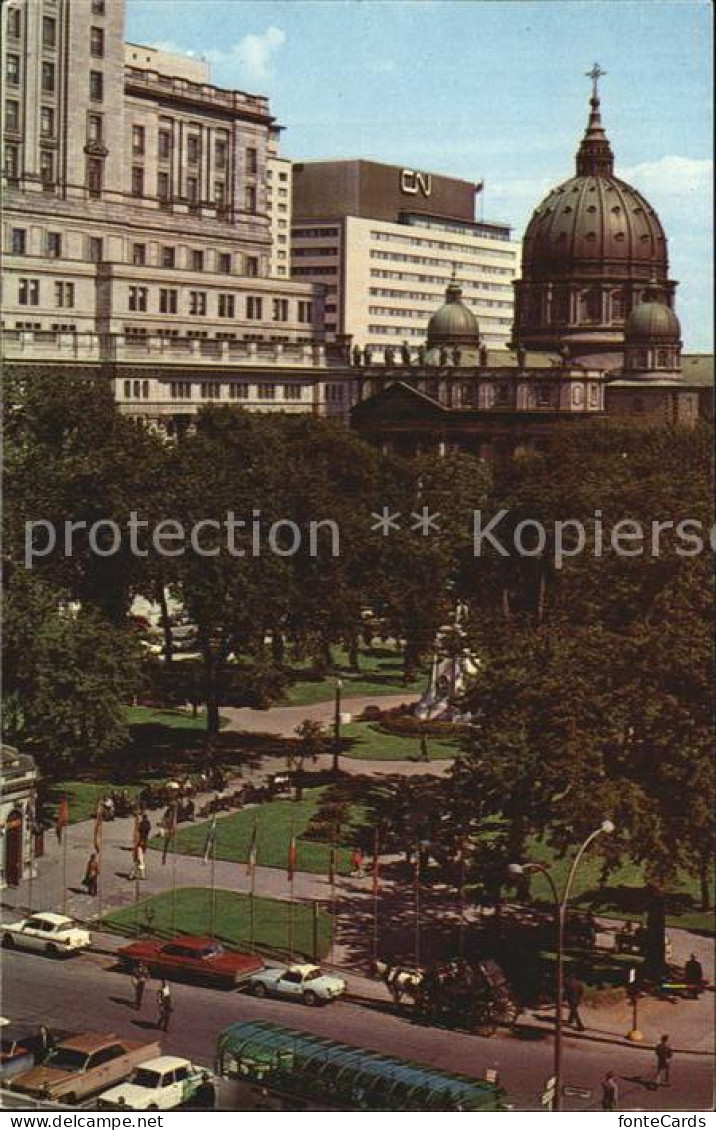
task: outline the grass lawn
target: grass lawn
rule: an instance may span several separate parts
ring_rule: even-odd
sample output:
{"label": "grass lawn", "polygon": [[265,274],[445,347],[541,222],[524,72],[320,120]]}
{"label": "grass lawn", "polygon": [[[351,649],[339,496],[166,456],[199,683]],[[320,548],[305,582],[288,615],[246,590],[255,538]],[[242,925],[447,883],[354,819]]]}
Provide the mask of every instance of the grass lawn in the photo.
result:
{"label": "grass lawn", "polygon": [[[341,736],[346,745],[342,750],[342,756],[379,760],[421,760],[420,738],[382,732],[378,724],[357,722],[341,726]],[[435,738],[428,738],[428,751],[430,761],[453,759],[458,751],[458,743]]]}
{"label": "grass lawn", "polygon": [[[142,901],[137,905],[113,911],[104,917],[102,926],[129,936],[136,936],[138,920],[140,932],[147,933],[151,919],[151,932],[168,935],[178,932],[205,935],[211,932],[212,896],[209,888],[178,888],[174,895],[170,890]],[[330,947],[330,916],[324,909],[318,908],[318,953],[314,955],[314,907],[296,902],[292,911],[288,902],[256,896],[254,900],[254,942],[257,950],[280,955],[289,955],[292,913],[295,954],[318,960],[326,955]],[[214,933],[218,939],[230,945],[246,948],[250,941],[250,896],[226,890],[216,890],[214,894]]]}
{"label": "grass lawn", "polygon": [[396,650],[388,645],[377,645],[370,648],[362,648],[360,652],[360,672],[353,671],[348,665],[348,655],[343,649],[334,649],[334,668],[328,676],[323,677],[311,676],[309,663],[296,663],[286,672],[292,681],[286,692],[285,702],[289,705],[307,705],[333,699],[335,692],[335,679],[339,676],[343,684],[342,691],[343,697],[366,695],[378,697],[395,694],[421,694],[427,687],[428,676],[426,672],[410,683],[404,684],[402,658]]}
{"label": "grass lawn", "polygon": [[143,706],[127,706],[126,711],[126,720],[130,726],[149,725],[158,725],[173,728],[204,731],[206,727],[206,719],[204,714],[201,710],[195,718],[187,711],[168,709],[159,709]]}
{"label": "grass lawn", "polygon": [[136,795],[142,786],[141,782],[129,785],[111,780],[105,780],[94,782],[69,780],[54,782],[48,791],[43,810],[46,820],[55,821],[60,800],[63,795],[67,795],[69,810],[69,822],[73,824],[94,818],[99,800],[115,789],[126,789],[131,796]]}
{"label": "grass lawn", "polygon": [[[319,808],[322,788],[306,789],[303,801],[278,800],[217,819],[216,846],[216,859],[246,863],[254,824],[257,828],[257,865],[286,869],[292,830],[297,839],[297,870],[320,874],[328,874],[330,848],[328,843],[306,841],[299,838],[306,829],[309,821]],[[180,855],[202,856],[204,852],[208,823],[196,825],[180,825],[177,834],[177,850]],[[351,848],[345,844],[336,848],[336,871],[340,874],[349,874],[351,870],[350,855]],[[361,821],[362,811],[356,805],[352,825],[357,826]],[[159,849],[162,845],[161,837],[153,837],[149,846]]]}

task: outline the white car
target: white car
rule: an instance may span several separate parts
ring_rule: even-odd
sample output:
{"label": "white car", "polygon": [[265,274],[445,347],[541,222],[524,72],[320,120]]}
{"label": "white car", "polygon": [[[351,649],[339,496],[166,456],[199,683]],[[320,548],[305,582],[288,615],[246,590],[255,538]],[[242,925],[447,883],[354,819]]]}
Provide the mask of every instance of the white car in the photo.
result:
{"label": "white car", "polygon": [[77,927],[72,919],[62,915],[50,912],[42,912],[18,921],[0,926],[3,945],[7,948],[19,948],[42,951],[52,956],[67,955],[90,946],[92,940],[89,931]]}
{"label": "white car", "polygon": [[173,1110],[190,1100],[201,1083],[203,1074],[210,1074],[207,1069],[194,1065],[188,1060],[172,1056],[161,1056],[139,1064],[129,1080],[103,1093],[98,1100],[98,1109]]}
{"label": "white car", "polygon": [[311,964],[298,964],[283,968],[269,968],[251,976],[247,982],[250,990],[257,998],[272,995],[300,1000],[307,1005],[312,1006],[330,1002],[346,993],[347,985],[341,978],[323,973],[319,967]]}

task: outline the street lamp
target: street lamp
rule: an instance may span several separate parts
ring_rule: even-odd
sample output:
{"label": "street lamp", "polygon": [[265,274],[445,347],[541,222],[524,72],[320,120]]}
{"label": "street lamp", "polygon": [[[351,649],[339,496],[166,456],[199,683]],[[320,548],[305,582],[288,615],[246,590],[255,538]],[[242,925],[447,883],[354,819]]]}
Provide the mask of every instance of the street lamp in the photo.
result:
{"label": "street lamp", "polygon": [[561,898],[548,868],[542,864],[535,862],[513,863],[508,866],[509,874],[516,876],[538,872],[544,875],[549,883],[554,902],[558,926],[557,949],[556,996],[556,1011],[554,1057],[554,1067],[555,1089],[552,1109],[559,1111],[561,1107],[562,1069],[562,1037],[563,1033],[562,1012],[562,1005],[564,990],[564,944],[565,926],[569,899],[578,866],[586,850],[600,834],[611,834],[615,829],[613,822],[606,818],[599,827],[589,835],[579,848],[571,865]]}
{"label": "street lamp", "polygon": [[334,774],[339,774],[340,733],[341,719],[341,696],[342,682],[339,677],[335,681],[334,731],[333,762],[332,770]]}

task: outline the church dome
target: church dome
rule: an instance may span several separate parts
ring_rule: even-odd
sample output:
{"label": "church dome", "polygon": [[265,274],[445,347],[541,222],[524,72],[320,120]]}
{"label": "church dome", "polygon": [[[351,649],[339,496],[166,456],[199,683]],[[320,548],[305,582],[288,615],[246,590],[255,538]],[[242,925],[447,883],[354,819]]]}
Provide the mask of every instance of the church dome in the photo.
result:
{"label": "church dome", "polygon": [[625,340],[627,344],[633,344],[651,342],[676,342],[680,340],[681,330],[679,321],[673,311],[655,296],[649,295],[647,299],[634,307],[627,319],[625,326]]}
{"label": "church dome", "polygon": [[428,320],[427,341],[428,348],[443,346],[479,346],[479,325],[476,317],[462,301],[462,289],[456,281],[452,280],[446,289],[445,304]]}

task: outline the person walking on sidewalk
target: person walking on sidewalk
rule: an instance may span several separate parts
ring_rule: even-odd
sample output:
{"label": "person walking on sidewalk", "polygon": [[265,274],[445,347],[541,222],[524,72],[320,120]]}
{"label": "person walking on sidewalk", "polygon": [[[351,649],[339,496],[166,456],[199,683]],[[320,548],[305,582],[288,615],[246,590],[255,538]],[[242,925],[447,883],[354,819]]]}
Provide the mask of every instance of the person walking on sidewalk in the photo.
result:
{"label": "person walking on sidewalk", "polygon": [[655,1050],[656,1059],[657,1063],[655,1081],[657,1087],[661,1085],[670,1086],[670,1066],[673,1055],[673,1051],[669,1044],[669,1035],[662,1035],[661,1039]]}
{"label": "person walking on sidewalk", "polygon": [[584,997],[584,984],[577,978],[576,974],[571,974],[567,979],[565,986],[565,998],[569,1007],[569,1011],[567,1023],[576,1027],[578,1031],[583,1032],[585,1028],[579,1013],[579,1009]]}
{"label": "person walking on sidewalk", "polygon": [[617,1082],[613,1071],[608,1071],[605,1076],[602,1082],[602,1109],[606,1111],[614,1111],[618,1109],[618,1101],[619,1095]]}
{"label": "person walking on sidewalk", "polygon": [[141,843],[138,842],[133,850],[133,867],[130,876],[130,881],[145,880],[146,876],[145,853]]}
{"label": "person walking on sidewalk", "polygon": [[137,828],[139,840],[139,844],[145,852],[146,852],[151,831],[151,821],[146,812],[142,812]]}
{"label": "person walking on sidewalk", "polygon": [[87,863],[83,880],[83,884],[86,888],[89,895],[93,897],[97,895],[98,888],[99,866],[97,855],[93,852],[90,856]]}
{"label": "person walking on sidewalk", "polygon": [[147,980],[149,979],[149,972],[144,963],[140,962],[135,965],[132,975],[132,984],[134,992],[135,1006],[135,1010],[139,1012],[141,1008]]}
{"label": "person walking on sidewalk", "polygon": [[166,980],[162,979],[160,987],[157,993],[157,998],[158,1014],[157,1027],[166,1033],[168,1031],[171,1014],[173,1010],[171,992]]}

